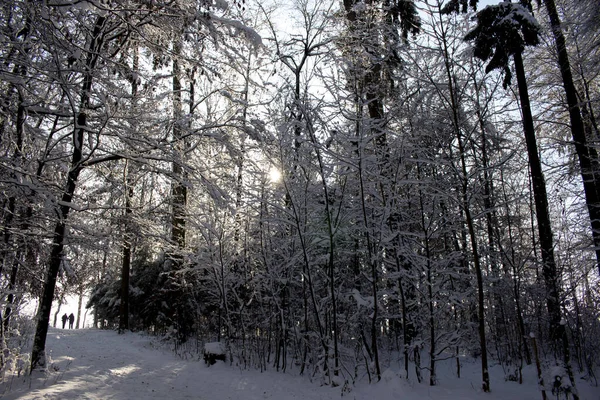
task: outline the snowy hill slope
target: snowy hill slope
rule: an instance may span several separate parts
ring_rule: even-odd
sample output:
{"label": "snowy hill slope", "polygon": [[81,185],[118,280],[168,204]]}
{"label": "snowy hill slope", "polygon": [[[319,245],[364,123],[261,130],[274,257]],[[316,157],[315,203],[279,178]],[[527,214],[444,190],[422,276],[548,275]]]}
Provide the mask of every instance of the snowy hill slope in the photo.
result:
{"label": "snowy hill slope", "polygon": [[[158,349],[152,345],[152,339],[143,335],[133,334],[119,335],[115,332],[90,329],[80,330],[51,329],[48,338],[48,346],[55,369],[46,374],[36,373],[31,377],[6,377],[4,383],[0,384],[0,399],[69,399],[109,400],[152,399],[245,400],[271,399],[284,400],[294,399],[313,400],[339,399],[342,393],[340,388],[321,386],[305,377],[296,375],[295,371],[286,374],[274,372],[243,371],[222,362],[207,368],[203,362],[181,360],[170,352]],[[528,369],[524,385],[496,380],[492,381],[492,394],[483,394],[479,389],[477,364],[465,363],[465,377],[458,379],[451,376],[451,371],[440,370],[440,385],[435,387],[405,381],[389,370],[385,372],[381,382],[371,385],[362,382],[348,392],[344,393],[342,398],[374,400],[473,399],[508,399],[512,400],[540,399],[541,395],[534,383],[533,370]],[[582,400],[600,400],[600,389],[591,387],[581,380],[580,394]],[[502,376],[498,371],[492,371],[492,378]]]}

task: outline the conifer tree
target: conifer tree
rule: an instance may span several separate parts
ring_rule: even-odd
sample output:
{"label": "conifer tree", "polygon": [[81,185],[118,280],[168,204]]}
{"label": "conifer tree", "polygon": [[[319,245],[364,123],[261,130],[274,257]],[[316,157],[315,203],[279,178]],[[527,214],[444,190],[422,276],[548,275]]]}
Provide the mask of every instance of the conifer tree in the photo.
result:
{"label": "conifer tree", "polygon": [[[565,328],[561,321],[559,278],[554,253],[554,245],[545,180],[539,155],[522,56],[526,46],[536,46],[539,42],[539,26],[531,13],[531,3],[525,0],[521,4],[503,3],[485,8],[477,13],[477,26],[465,36],[465,40],[473,41],[475,56],[485,61],[489,61],[486,67],[486,72],[496,69],[502,69],[505,75],[504,86],[510,85],[512,75],[509,64],[511,55],[514,60],[523,120],[523,126],[529,159],[542,259],[542,270],[546,288],[547,308],[550,319],[550,336],[553,341],[567,340]],[[570,371],[570,363],[568,353],[568,346],[565,346],[565,361]],[[571,378],[571,383],[574,388],[576,383]]]}

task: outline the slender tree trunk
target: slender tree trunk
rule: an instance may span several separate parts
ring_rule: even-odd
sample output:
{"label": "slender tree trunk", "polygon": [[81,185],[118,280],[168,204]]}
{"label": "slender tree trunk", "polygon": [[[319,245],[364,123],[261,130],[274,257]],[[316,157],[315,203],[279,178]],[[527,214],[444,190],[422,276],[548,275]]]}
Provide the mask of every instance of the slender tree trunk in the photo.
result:
{"label": "slender tree trunk", "polygon": [[533,352],[535,357],[536,369],[538,377],[538,382],[539,386],[541,389],[542,398],[543,400],[547,400],[546,391],[545,393],[543,375],[541,365],[539,358],[537,343],[535,336],[532,335]]}
{"label": "slender tree trunk", "polygon": [[423,209],[422,194],[420,194],[421,199],[422,221],[424,232],[425,247],[426,267],[426,278],[428,310],[429,338],[429,352],[430,360],[429,367],[430,377],[429,382],[430,386],[435,386],[437,383],[436,366],[436,350],[435,321],[434,309],[435,311],[433,288],[433,278],[429,243],[428,230],[425,226],[425,219]]}
{"label": "slender tree trunk", "polygon": [[478,248],[477,237],[475,232],[474,223],[467,197],[467,173],[464,158],[464,150],[461,137],[458,139],[461,155],[461,161],[463,177],[462,202],[471,244],[474,265],[476,274],[477,286],[478,322],[478,330],[480,342],[482,373],[482,387],[484,392],[490,392],[490,383],[488,366],[486,340],[485,323],[485,308],[482,271],[481,261]]}
{"label": "slender tree trunk", "polygon": [[[329,356],[329,342],[326,340],[325,325],[322,320],[319,304],[316,297],[313,281],[313,274],[311,271],[311,265],[306,240],[302,228],[302,223],[298,208],[295,204],[291,195],[289,195],[290,191],[288,186],[284,179],[285,190],[287,194],[286,197],[287,200],[286,205],[291,210],[301,247],[302,251],[303,271],[303,275],[306,279],[306,288],[308,291],[308,296],[312,304],[319,340],[324,352],[324,358],[327,360]],[[261,220],[264,218],[261,214]]]}
{"label": "slender tree trunk", "polygon": [[3,326],[6,331],[10,325],[10,320],[13,312],[14,306],[16,302],[17,296],[15,292],[16,290],[16,285],[17,277],[19,269],[19,265],[21,256],[21,252],[18,252],[16,258],[13,263],[11,271],[8,289],[9,289],[9,294],[6,301],[7,305],[6,306]]}
{"label": "slender tree trunk", "polygon": [[[16,135],[15,142],[15,148],[13,153],[12,160],[15,164],[16,170],[23,159],[23,151],[25,120],[26,118],[24,102],[21,92],[18,92],[18,103],[15,126]],[[2,278],[2,273],[8,257],[11,239],[11,231],[13,222],[16,212],[16,196],[12,195],[8,200],[5,220],[3,237],[4,245],[0,255],[0,281]],[[9,283],[9,294],[7,298],[7,305],[3,319],[2,329],[4,333],[8,331],[12,312],[12,305],[15,299],[15,288],[19,267],[19,259],[23,251],[19,250],[13,257]],[[31,20],[27,16],[26,23],[19,36],[23,36],[23,40],[29,35]],[[16,65],[13,71],[15,74],[24,78],[26,74],[26,66]],[[16,180],[15,174],[11,172],[12,177]],[[11,91],[14,91],[15,87],[11,85]]]}
{"label": "slender tree trunk", "polygon": [[[25,108],[23,104],[23,98],[19,92],[18,99],[19,103],[17,111],[16,122],[16,146],[13,155],[13,162],[18,163],[23,157],[23,149],[25,118]],[[7,305],[4,317],[3,329],[8,331],[12,309],[11,305],[15,298],[14,292],[18,273],[21,254],[27,250],[18,250],[13,259],[9,283],[9,294],[7,300]],[[7,256],[11,238],[11,231],[12,224],[16,211],[16,198],[14,195],[9,198],[8,203],[7,215],[5,219],[4,228],[4,247],[0,261],[0,280],[4,265],[7,261],[6,254]],[[19,68],[23,77],[25,73],[24,68]]]}
{"label": "slender tree trunk", "polygon": [[58,304],[54,315],[53,322],[53,327],[56,328],[58,315],[60,312],[61,307],[63,303],[64,296],[60,295],[58,299]]}
{"label": "slender tree trunk", "polygon": [[46,363],[45,346],[48,329],[51,306],[53,301],[57,278],[60,267],[66,234],[66,222],[70,209],[67,204],[71,203],[81,169],[80,162],[82,158],[82,151],[81,144],[83,140],[84,132],[84,128],[86,124],[86,115],[82,112],[80,112],[77,119],[79,128],[76,128],[75,138],[74,142],[80,144],[75,144],[71,165],[71,169],[69,172],[65,191],[61,199],[62,204],[59,208],[59,218],[54,231],[53,239],[46,278],[37,316],[37,325],[34,338],[31,361],[31,371],[40,368],[46,368]]}
{"label": "slender tree trunk", "polygon": [[[124,168],[124,177],[123,181],[124,189],[125,210],[123,248],[121,272],[121,280],[120,297],[121,301],[119,309],[119,325],[118,332],[121,334],[130,329],[129,322],[129,293],[132,245],[132,229],[131,225],[133,188],[132,169],[129,161],[126,161]],[[133,109],[135,109],[138,86],[137,74],[138,70],[139,56],[137,45],[134,49],[133,60],[131,84],[132,99]]]}
{"label": "slender tree trunk", "polygon": [[334,221],[333,221],[328,183],[325,169],[326,167],[321,154],[320,144],[318,141],[312,125],[312,122],[309,116],[305,116],[307,131],[314,148],[317,158],[324,196],[328,239],[329,239],[328,250],[327,270],[329,281],[329,295],[331,296],[332,312],[331,316],[334,354],[334,375],[338,376],[340,367],[339,362],[338,336],[337,305],[335,270],[335,251],[334,247],[335,243]]}
{"label": "slender tree trunk", "polygon": [[174,149],[174,159],[172,163],[171,198],[172,213],[171,218],[171,240],[173,248],[170,255],[170,260],[172,264],[171,276],[172,290],[174,291],[172,316],[178,332],[178,339],[181,343],[186,340],[192,325],[188,319],[186,302],[183,285],[181,285],[183,276],[180,275],[183,264],[183,251],[186,245],[186,213],[188,189],[187,191],[186,173],[183,166],[186,156],[186,140],[183,135],[184,124],[182,106],[182,73],[180,64],[182,52],[182,44],[183,36],[181,32],[173,41],[172,79],[173,101],[173,120],[172,137]]}
{"label": "slender tree trunk", "polygon": [[447,42],[443,32],[442,40],[446,73],[448,81],[448,88],[450,96],[451,108],[453,127],[459,148],[459,155],[461,167],[461,194],[462,210],[464,213],[470,241],[477,282],[478,330],[480,342],[481,359],[482,379],[482,388],[485,393],[491,391],[488,367],[485,324],[485,305],[482,268],[478,242],[475,230],[475,224],[471,212],[468,195],[469,185],[468,181],[469,177],[465,158],[466,154],[465,144],[462,137],[457,98],[455,92],[455,84],[453,75],[451,69],[450,59]]}
{"label": "slender tree trunk", "polygon": [[371,346],[374,357],[374,362],[378,382],[381,378],[381,374],[379,362],[379,356],[377,342],[377,329],[378,307],[377,294],[378,296],[377,283],[378,280],[377,267],[375,259],[376,250],[373,248],[374,244],[372,242],[370,233],[371,225],[367,213],[366,194],[364,182],[364,178],[363,163],[364,163],[362,151],[359,157],[359,176],[360,190],[361,206],[367,249],[368,264],[371,270],[371,280],[373,303],[373,311],[371,317]]}
{"label": "slender tree trunk", "polygon": [[[406,302],[406,297],[404,292],[403,283],[401,277],[398,280],[398,289],[400,298],[401,306],[402,319],[403,341],[403,348],[404,368],[406,376],[405,377],[407,380],[409,377],[409,351],[412,340],[415,336],[409,330],[409,322],[407,316],[408,312],[408,308]],[[402,272],[399,259],[396,255],[397,260],[398,270],[399,274],[403,273]]]}
{"label": "slender tree trunk", "polygon": [[[506,343],[510,343],[508,326],[503,309],[504,300],[502,292],[504,288],[500,286],[503,282],[502,275],[500,268],[501,263],[497,247],[496,233],[499,228],[495,204],[494,191],[494,185],[492,177],[492,170],[490,166],[488,151],[488,138],[486,132],[486,126],[484,116],[481,109],[481,87],[479,86],[476,77],[473,80],[476,93],[477,107],[476,113],[481,137],[481,158],[482,170],[483,202],[486,221],[488,249],[487,251],[492,279],[498,283],[493,283],[491,287],[491,296],[493,303],[493,315],[495,328],[493,331],[498,336],[497,344]],[[511,356],[506,345],[501,348],[497,355],[500,361]]]}
{"label": "slender tree trunk", "polygon": [[129,295],[130,277],[131,249],[132,235],[130,231],[131,217],[132,212],[131,199],[133,193],[133,189],[130,185],[130,179],[129,162],[127,162],[124,168],[125,178],[124,176],[125,206],[125,230],[123,242],[123,252],[122,257],[120,298],[121,302],[119,308],[119,325],[118,332],[121,334],[130,329],[129,324]]}
{"label": "slender tree trunk", "polygon": [[80,328],[81,316],[81,312],[83,299],[84,291],[83,286],[80,286],[79,290],[78,291],[78,302],[77,315],[75,325],[75,329],[79,329]]}
{"label": "slender tree trunk", "polygon": [[181,72],[179,62],[179,58],[181,55],[181,49],[180,36],[174,40],[172,76],[173,100],[173,139],[176,150],[176,159],[172,165],[173,178],[172,185],[172,226],[171,239],[179,251],[185,247],[186,232],[185,221],[185,211],[187,199],[187,187],[184,178],[184,171],[182,165],[183,160],[185,156],[185,150],[182,135],[182,95]]}
{"label": "slender tree trunk", "polygon": [[503,172],[501,169],[500,174],[501,185],[503,194],[503,198],[506,210],[507,232],[508,236],[510,253],[507,257],[512,268],[512,272],[513,292],[517,317],[519,333],[519,340],[525,352],[525,361],[528,366],[532,363],[531,353],[526,339],[527,331],[526,333],[521,302],[521,296],[519,283],[520,281],[520,275],[517,266],[515,247],[512,224],[511,211],[509,205],[509,200],[506,191],[506,185]]}
{"label": "slender tree trunk", "polygon": [[[9,86],[8,93],[5,95],[6,99],[2,99],[4,103],[8,103],[13,95],[17,92],[17,108],[15,126],[16,137],[15,138],[15,147],[12,158],[13,163],[18,163],[23,157],[24,130],[26,117],[23,97],[12,82]],[[9,250],[9,245],[11,238],[11,229],[16,209],[16,198],[14,195],[9,197],[7,206],[7,210],[3,230],[3,235],[4,247],[0,253],[0,279]],[[29,53],[31,47],[22,45],[27,39],[30,33],[32,20],[28,9],[31,5],[29,0],[25,2],[24,9],[27,14],[23,28],[17,33],[17,37],[21,40],[18,45],[24,48],[17,50],[26,55]],[[17,64],[13,67],[12,73],[24,80],[27,74],[27,68],[25,65]],[[14,45],[10,50],[11,53],[17,51]],[[4,130],[5,121],[3,118],[1,130]],[[4,329],[8,328],[5,324]],[[0,142],[4,136],[2,135]]]}
{"label": "slender tree trunk", "polygon": [[67,219],[78,179],[83,167],[81,163],[83,156],[83,145],[87,122],[87,117],[86,113],[89,103],[94,71],[102,43],[101,32],[107,17],[98,16],[93,30],[86,63],[86,73],[83,80],[81,96],[80,109],[76,117],[76,121],[73,131],[73,143],[72,158],[65,187],[57,213],[58,220],[55,226],[46,276],[37,316],[37,324],[34,337],[31,359],[31,372],[39,368],[45,368],[47,362],[45,349],[51,309],[58,274],[60,267],[67,230]]}

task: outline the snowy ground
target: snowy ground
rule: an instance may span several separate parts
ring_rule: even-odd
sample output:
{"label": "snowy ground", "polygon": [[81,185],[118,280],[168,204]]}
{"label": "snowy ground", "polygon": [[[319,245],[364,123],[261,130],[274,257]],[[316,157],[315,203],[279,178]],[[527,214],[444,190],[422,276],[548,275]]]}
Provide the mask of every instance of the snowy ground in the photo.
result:
{"label": "snowy ground", "polygon": [[[47,346],[50,350],[54,368],[48,373],[36,373],[31,377],[5,377],[5,382],[0,384],[0,399],[61,399],[117,400],[144,399],[249,400],[267,399],[288,400],[293,399],[316,400],[341,399],[341,389],[324,386],[292,373],[244,371],[221,362],[208,368],[203,362],[182,360],[168,351],[157,349],[151,338],[136,334],[119,335],[115,332],[89,329],[75,330],[50,329]],[[457,399],[516,400],[542,399],[536,386],[534,368],[528,368],[525,372],[525,385],[499,380],[503,375],[501,371],[492,369],[492,393],[484,394],[479,388],[480,377],[477,364],[464,363],[462,379],[455,378],[448,363],[440,366],[439,376],[440,384],[435,387],[403,380],[390,370],[384,373],[380,383],[369,385],[365,381],[344,394],[342,398],[361,400],[422,400],[426,399],[443,400]],[[600,400],[600,388],[589,386],[585,381],[578,381],[581,400]],[[548,392],[548,399],[556,398]]]}

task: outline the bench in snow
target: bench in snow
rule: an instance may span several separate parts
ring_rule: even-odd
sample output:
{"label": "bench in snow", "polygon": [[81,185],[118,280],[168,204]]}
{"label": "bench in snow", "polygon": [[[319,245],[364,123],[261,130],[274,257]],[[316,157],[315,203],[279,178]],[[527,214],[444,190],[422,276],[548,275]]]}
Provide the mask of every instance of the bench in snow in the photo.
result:
{"label": "bench in snow", "polygon": [[217,360],[226,361],[226,353],[222,342],[211,342],[209,343],[205,343],[204,348],[204,360],[206,364],[211,365],[215,364]]}

